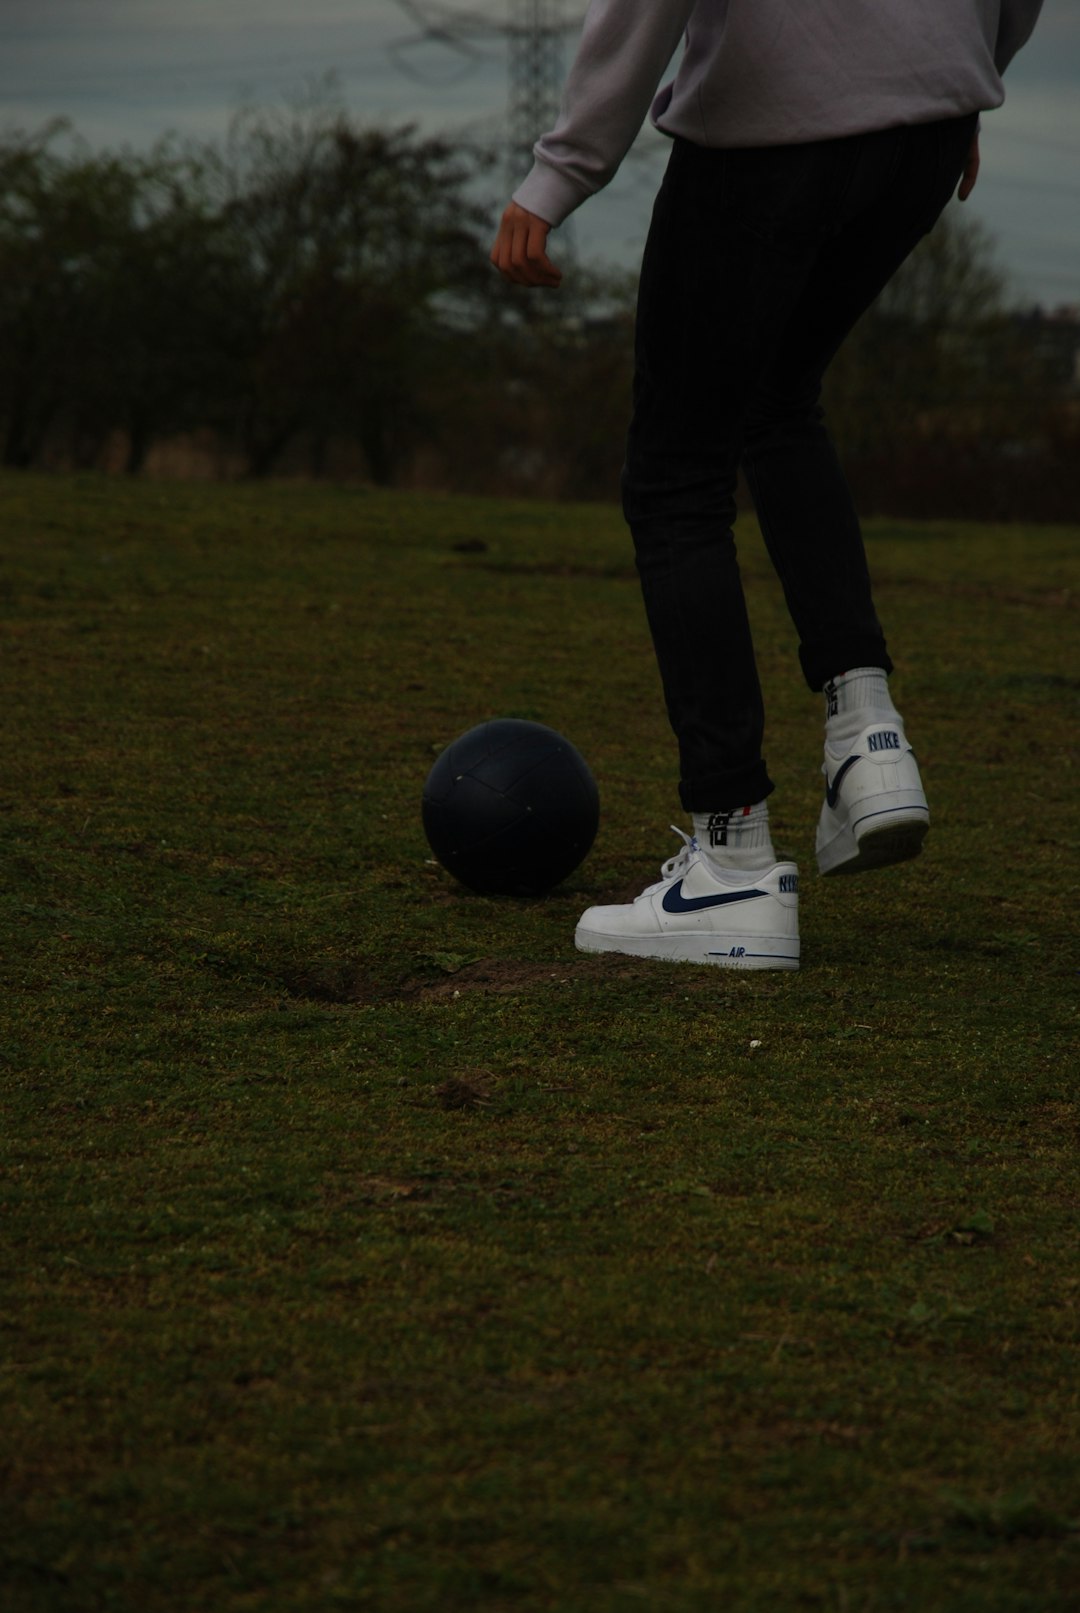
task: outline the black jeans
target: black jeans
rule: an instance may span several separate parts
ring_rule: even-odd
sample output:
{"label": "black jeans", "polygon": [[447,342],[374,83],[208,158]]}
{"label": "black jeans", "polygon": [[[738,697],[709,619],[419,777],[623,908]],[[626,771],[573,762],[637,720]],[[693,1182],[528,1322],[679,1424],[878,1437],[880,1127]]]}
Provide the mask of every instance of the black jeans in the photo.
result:
{"label": "black jeans", "polygon": [[812,689],[855,665],[892,668],[874,606],[859,522],[818,403],[824,373],[848,332],[941,213],[961,175],[977,122],[974,116],[789,147],[713,150],[676,140],[655,209],[643,261],[638,306],[634,400],[622,492],[672,727],[679,741],[682,805],[689,811],[727,810],[765,798],[773,788],[762,755],[764,711],[732,531],[737,473],[742,464],[799,639],[802,669]]}

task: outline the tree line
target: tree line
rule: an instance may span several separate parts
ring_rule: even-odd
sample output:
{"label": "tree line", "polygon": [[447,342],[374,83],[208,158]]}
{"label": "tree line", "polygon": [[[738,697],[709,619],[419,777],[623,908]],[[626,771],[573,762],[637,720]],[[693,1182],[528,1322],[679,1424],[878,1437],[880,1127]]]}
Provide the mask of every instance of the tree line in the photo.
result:
{"label": "tree line", "polygon": [[[497,212],[490,155],[403,127],[370,127],[321,100],[295,109],[240,112],[223,142],[194,145],[167,138],[148,154],[91,151],[62,123],[0,140],[0,452],[4,466],[147,469],[165,444],[185,443],[204,471],[257,477],[286,474],[353,476],[377,483],[582,499],[616,497],[632,367],[633,280],[576,264],[558,295],[529,294],[504,285],[486,260]],[[831,371],[826,410],[863,508],[872,512],[1068,519],[1080,516],[1080,422],[1070,390],[1052,375],[1012,312],[987,239],[948,215],[857,328]]]}

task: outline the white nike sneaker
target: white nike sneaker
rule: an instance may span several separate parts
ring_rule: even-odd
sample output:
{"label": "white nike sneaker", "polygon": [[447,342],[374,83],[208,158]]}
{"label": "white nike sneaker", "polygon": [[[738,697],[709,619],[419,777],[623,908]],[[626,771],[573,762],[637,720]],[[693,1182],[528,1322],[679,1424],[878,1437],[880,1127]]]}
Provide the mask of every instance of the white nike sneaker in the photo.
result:
{"label": "white nike sneaker", "polygon": [[824,875],[856,873],[911,859],[919,853],[929,825],[929,810],[914,755],[898,718],[885,717],[867,727],[840,753],[826,741],[823,768],[827,792],[818,824],[816,848],[819,871]]}
{"label": "white nike sneaker", "polygon": [[587,952],[609,952],[742,969],[797,969],[799,965],[798,906],[798,873],[794,863],[780,863],[760,873],[719,869],[706,858],[695,838],[672,826],[685,842],[684,848],[661,867],[661,881],[647,888],[632,904],[592,907],[583,914],[575,934],[576,947]]}

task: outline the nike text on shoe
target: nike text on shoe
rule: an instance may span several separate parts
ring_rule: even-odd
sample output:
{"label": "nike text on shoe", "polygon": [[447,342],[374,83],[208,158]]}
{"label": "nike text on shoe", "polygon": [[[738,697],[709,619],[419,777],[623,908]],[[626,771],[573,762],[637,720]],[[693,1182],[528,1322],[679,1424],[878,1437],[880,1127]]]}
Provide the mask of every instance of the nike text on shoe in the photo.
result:
{"label": "nike text on shoe", "polygon": [[883,719],[866,727],[841,756],[836,756],[826,741],[824,769],[826,791],[818,826],[816,847],[819,870],[824,875],[856,873],[907,860],[918,854],[929,825],[929,812],[916,761],[898,720]]}
{"label": "nike text on shoe", "polygon": [[798,907],[798,874],[794,863],[779,863],[760,872],[719,869],[706,858],[695,839],[676,829],[685,842],[684,848],[661,867],[661,881],[647,888],[634,902],[626,905],[592,907],[583,914],[574,936],[577,947],[586,952],[612,952],[664,960],[692,962],[736,969],[797,969],[799,964]]}

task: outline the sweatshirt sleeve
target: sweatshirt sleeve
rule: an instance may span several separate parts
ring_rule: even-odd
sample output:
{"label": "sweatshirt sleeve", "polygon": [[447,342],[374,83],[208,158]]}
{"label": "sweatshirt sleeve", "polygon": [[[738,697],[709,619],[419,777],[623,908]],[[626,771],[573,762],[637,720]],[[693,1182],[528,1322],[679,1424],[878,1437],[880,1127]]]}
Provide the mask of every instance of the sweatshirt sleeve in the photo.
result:
{"label": "sweatshirt sleeve", "polygon": [[556,226],[579,205],[611,180],[642,126],[663,73],[683,35],[697,0],[591,0],[584,22],[582,36],[566,83],[560,114],[554,129],[537,140],[534,168],[513,195],[516,203]]}
{"label": "sweatshirt sleeve", "polygon": [[1042,8],[1043,0],[1002,0],[995,51],[995,65],[999,73],[1003,73],[1008,64],[1030,37]]}

